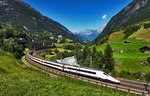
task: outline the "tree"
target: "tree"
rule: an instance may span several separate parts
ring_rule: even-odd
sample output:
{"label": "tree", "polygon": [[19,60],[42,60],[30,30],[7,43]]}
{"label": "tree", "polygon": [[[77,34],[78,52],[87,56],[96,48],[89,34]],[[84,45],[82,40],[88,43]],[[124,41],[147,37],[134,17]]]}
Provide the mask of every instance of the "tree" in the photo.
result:
{"label": "tree", "polygon": [[104,54],[104,58],[105,68],[107,71],[112,72],[114,69],[114,65],[113,52],[112,47],[111,49],[110,45],[107,45],[107,46],[104,52],[106,52]]}
{"label": "tree", "polygon": [[59,51],[58,49],[55,49],[55,52],[56,54],[60,52]]}
{"label": "tree", "polygon": [[98,54],[98,61],[99,65],[98,63],[100,69],[103,69],[104,68],[103,57],[104,57],[102,52],[100,51]]}
{"label": "tree", "polygon": [[83,51],[83,55],[82,56],[84,62],[85,60],[86,59],[88,54],[87,49],[87,47],[85,47]]}
{"label": "tree", "polygon": [[46,54],[45,56],[45,53],[42,53],[40,56],[44,58],[45,58]]}
{"label": "tree", "polygon": [[50,49],[46,49],[46,54],[49,54],[49,56],[52,52],[52,50]]}
{"label": "tree", "polygon": [[94,46],[92,50],[92,56],[94,57],[95,54],[96,56],[96,47]]}
{"label": "tree", "polygon": [[150,73],[147,73],[145,76],[147,82],[149,82],[150,80]]}
{"label": "tree", "polygon": [[144,26],[145,29],[150,28],[150,23],[145,23]]}
{"label": "tree", "polygon": [[3,41],[4,40],[0,39],[0,48],[3,44]]}
{"label": "tree", "polygon": [[18,52],[14,52],[13,55],[15,58],[20,59],[22,55]]}
{"label": "tree", "polygon": [[148,89],[148,82],[150,82],[150,73],[147,73],[145,76],[146,82],[147,80],[147,85],[145,87],[148,92],[149,95],[150,91]]}

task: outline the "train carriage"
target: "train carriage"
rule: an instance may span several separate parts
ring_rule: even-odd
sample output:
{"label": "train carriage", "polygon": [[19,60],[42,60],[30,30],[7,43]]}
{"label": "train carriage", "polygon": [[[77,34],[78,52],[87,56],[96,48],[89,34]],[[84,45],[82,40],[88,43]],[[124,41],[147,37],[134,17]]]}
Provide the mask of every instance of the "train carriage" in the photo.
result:
{"label": "train carriage", "polygon": [[64,71],[73,73],[87,76],[96,78],[104,80],[110,81],[114,83],[120,83],[120,80],[115,77],[114,77],[110,74],[104,70],[100,70],[92,68],[77,66],[67,64],[59,63],[54,62],[45,60],[32,56],[30,52],[28,55],[28,56],[31,60],[37,63],[47,66],[57,69]]}

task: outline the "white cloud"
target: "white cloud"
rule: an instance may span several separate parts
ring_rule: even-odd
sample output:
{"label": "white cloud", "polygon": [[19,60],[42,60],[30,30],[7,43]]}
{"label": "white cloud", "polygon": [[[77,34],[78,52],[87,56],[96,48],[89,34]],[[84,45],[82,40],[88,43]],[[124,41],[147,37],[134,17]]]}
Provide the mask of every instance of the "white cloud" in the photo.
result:
{"label": "white cloud", "polygon": [[72,31],[72,33],[77,34],[82,34],[83,36],[83,34],[88,36],[89,35],[90,35],[94,32],[96,32],[96,30],[92,30],[88,29],[88,30],[79,31],[75,30],[77,31]]}
{"label": "white cloud", "polygon": [[98,33],[101,33],[106,26],[108,24],[103,24],[105,25],[100,26],[97,30]]}
{"label": "white cloud", "polygon": [[104,24],[101,26],[96,30],[89,29],[81,31],[76,30],[74,31],[71,32],[75,34],[80,34],[88,36],[95,33],[101,33],[106,26],[108,24]]}
{"label": "white cloud", "polygon": [[102,19],[106,19],[107,15],[105,13],[102,17]]}
{"label": "white cloud", "polygon": [[72,33],[77,34],[81,33],[81,31],[75,30],[76,31],[72,31]]}

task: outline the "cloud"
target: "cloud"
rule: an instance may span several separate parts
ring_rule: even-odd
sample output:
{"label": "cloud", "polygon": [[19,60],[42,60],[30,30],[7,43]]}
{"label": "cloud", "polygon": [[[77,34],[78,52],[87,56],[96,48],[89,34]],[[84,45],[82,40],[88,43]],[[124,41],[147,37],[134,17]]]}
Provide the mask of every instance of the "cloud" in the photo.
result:
{"label": "cloud", "polygon": [[81,31],[75,30],[76,31],[72,31],[72,33],[77,34],[81,33]]}
{"label": "cloud", "polygon": [[101,33],[106,26],[108,24],[103,24],[103,25],[99,27],[99,28],[95,30],[93,29],[89,29],[81,31],[76,30],[71,32],[75,34],[80,34],[88,36],[95,33]]}
{"label": "cloud", "polygon": [[98,31],[96,32],[101,33],[106,26],[108,24],[104,24],[96,30]]}
{"label": "cloud", "polygon": [[107,15],[105,13],[102,17],[102,19],[106,19]]}
{"label": "cloud", "polygon": [[75,34],[82,34],[83,36],[83,34],[88,36],[89,35],[90,35],[95,32],[96,32],[96,30],[86,29],[88,30],[79,31],[75,30],[77,31],[71,31]]}

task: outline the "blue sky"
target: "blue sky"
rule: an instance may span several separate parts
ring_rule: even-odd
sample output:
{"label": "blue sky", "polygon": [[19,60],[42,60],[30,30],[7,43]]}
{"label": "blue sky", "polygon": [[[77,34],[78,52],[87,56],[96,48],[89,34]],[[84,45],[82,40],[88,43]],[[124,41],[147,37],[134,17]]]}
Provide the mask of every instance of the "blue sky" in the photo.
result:
{"label": "blue sky", "polygon": [[129,3],[134,0],[21,0],[27,3],[37,10],[42,14],[60,23],[66,27],[71,31],[80,30],[92,29],[96,29],[101,26],[109,22],[110,19],[115,15],[122,9],[129,4]]}

